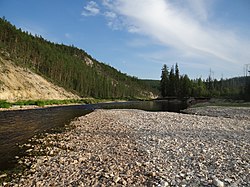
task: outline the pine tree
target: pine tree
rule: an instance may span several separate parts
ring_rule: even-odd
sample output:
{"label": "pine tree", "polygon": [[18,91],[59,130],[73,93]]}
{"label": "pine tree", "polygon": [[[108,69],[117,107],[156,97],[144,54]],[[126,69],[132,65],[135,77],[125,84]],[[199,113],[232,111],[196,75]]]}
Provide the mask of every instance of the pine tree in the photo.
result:
{"label": "pine tree", "polygon": [[176,96],[175,93],[176,88],[175,79],[176,81],[175,75],[174,66],[172,66],[170,72],[169,77],[168,92],[169,93],[168,96]]}
{"label": "pine tree", "polygon": [[166,97],[167,95],[167,90],[169,79],[169,75],[168,68],[166,64],[164,64],[162,70],[160,85],[161,87],[160,86],[161,90],[161,93],[162,97]]}
{"label": "pine tree", "polygon": [[186,75],[182,76],[180,78],[180,91],[179,96],[182,97],[186,97],[190,96],[191,92],[190,90],[191,86],[191,83],[189,77]]}
{"label": "pine tree", "polygon": [[178,65],[176,62],[175,69],[175,78],[174,82],[175,86],[175,96],[180,96],[180,88],[181,90],[180,85],[180,78]]}

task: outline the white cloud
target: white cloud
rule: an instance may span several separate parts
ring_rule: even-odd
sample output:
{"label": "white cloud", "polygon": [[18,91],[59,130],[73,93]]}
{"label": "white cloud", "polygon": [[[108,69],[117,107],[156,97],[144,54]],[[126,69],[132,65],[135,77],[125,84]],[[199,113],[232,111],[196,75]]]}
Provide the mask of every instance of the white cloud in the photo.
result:
{"label": "white cloud", "polygon": [[100,12],[100,11],[99,7],[97,3],[93,1],[90,1],[85,7],[84,5],[84,9],[81,14],[81,15],[86,16],[94,16],[99,14]]}
{"label": "white cloud", "polygon": [[107,7],[111,9],[113,8],[113,5],[114,1],[112,0],[102,0],[102,4]]}
{"label": "white cloud", "polygon": [[187,15],[188,14],[190,15],[188,16],[193,16],[194,19],[197,19],[205,21],[208,19],[210,13],[209,9],[211,8],[212,2],[215,0],[208,0],[210,1],[204,0],[179,0],[175,1],[169,1],[168,3],[172,5],[170,6],[175,6],[175,9],[181,11],[185,11]]}
{"label": "white cloud", "polygon": [[108,11],[104,13],[105,17],[110,18],[108,19],[113,19],[117,18],[117,16],[114,12]]}
{"label": "white cloud", "polygon": [[149,37],[164,46],[172,48],[178,52],[178,54],[188,54],[190,59],[192,57],[200,60],[205,63],[209,63],[209,59],[218,62],[224,62],[225,67],[227,63],[234,64],[243,64],[248,62],[250,58],[250,53],[246,52],[250,50],[250,46],[249,39],[237,35],[232,31],[224,29],[210,20],[209,16],[211,13],[212,1],[202,0],[180,0],[176,1],[164,0],[117,0],[113,1],[107,0],[103,0],[103,4],[110,12],[114,12],[116,14],[116,18],[109,20],[110,24],[122,19],[122,26],[127,29],[128,32],[134,32]]}
{"label": "white cloud", "polygon": [[195,14],[197,16],[201,19],[203,20],[207,20],[207,19],[209,15],[208,9],[210,6],[211,0],[210,1],[204,0],[187,0],[187,2],[188,2],[191,9]]}
{"label": "white cloud", "polygon": [[140,32],[139,28],[133,25],[129,26],[128,25],[128,30],[127,28],[128,32],[133,33],[139,33]]}

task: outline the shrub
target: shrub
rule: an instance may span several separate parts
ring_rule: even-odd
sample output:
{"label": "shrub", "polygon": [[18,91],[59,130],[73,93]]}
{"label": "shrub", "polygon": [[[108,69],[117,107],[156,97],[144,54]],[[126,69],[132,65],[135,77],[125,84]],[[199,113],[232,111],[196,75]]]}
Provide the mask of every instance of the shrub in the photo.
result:
{"label": "shrub", "polygon": [[5,100],[0,100],[0,108],[9,108],[13,105]]}

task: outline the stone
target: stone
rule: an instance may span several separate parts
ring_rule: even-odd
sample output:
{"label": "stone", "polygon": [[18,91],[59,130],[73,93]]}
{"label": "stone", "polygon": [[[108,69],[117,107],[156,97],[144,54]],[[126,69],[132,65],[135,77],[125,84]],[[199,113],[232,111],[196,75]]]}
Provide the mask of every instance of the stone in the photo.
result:
{"label": "stone", "polygon": [[[206,186],[221,187],[228,186],[232,187],[249,186],[248,169],[250,151],[245,148],[249,146],[249,136],[248,129],[250,129],[249,120],[241,120],[217,117],[197,116],[163,112],[147,112],[136,110],[96,110],[88,115],[78,118],[78,120],[71,123],[70,128],[64,132],[55,134],[48,134],[35,140],[34,151],[31,151],[29,156],[20,159],[21,162],[32,164],[27,173],[26,172],[13,178],[11,182],[7,182],[7,186],[34,186],[37,182],[43,186],[112,186],[167,186]],[[32,156],[32,154],[40,151],[44,149],[45,156]],[[47,155],[51,150],[55,151],[53,155]]]}
{"label": "stone", "polygon": [[166,181],[162,180],[160,183],[160,187],[168,187],[169,185],[170,184]]}
{"label": "stone", "polygon": [[28,153],[30,152],[33,151],[33,149],[29,149],[25,151]]}
{"label": "stone", "polygon": [[5,174],[0,175],[0,178],[4,178],[7,177],[7,174],[3,173]]}
{"label": "stone", "polygon": [[114,176],[113,180],[116,184],[117,183],[122,179],[118,176]]}
{"label": "stone", "polygon": [[215,178],[217,177],[213,178],[213,184],[217,187],[224,187],[224,183],[217,178]]}

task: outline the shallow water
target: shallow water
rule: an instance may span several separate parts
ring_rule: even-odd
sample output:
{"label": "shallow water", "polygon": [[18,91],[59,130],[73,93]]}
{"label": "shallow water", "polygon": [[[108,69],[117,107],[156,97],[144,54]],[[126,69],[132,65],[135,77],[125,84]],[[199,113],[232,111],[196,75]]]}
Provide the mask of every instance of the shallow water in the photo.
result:
{"label": "shallow water", "polygon": [[7,169],[13,165],[13,158],[18,155],[20,150],[17,144],[22,144],[26,142],[30,138],[37,134],[51,130],[54,128],[62,127],[67,124],[76,117],[84,115],[92,111],[81,106],[68,106],[66,107],[54,107],[50,108],[29,110],[13,111],[6,111],[0,112],[0,170]]}
{"label": "shallow water", "polygon": [[20,150],[18,145],[26,143],[28,139],[29,139],[35,135],[45,132],[49,132],[55,128],[59,128],[64,126],[77,117],[82,116],[98,108],[113,109],[140,109],[150,111],[167,111],[178,112],[186,107],[182,102],[160,101],[141,101],[139,102],[109,103],[98,104],[94,105],[85,105],[67,106],[55,107],[40,109],[29,110],[13,111],[4,111],[0,112],[0,171],[2,171],[14,167],[16,160],[14,159],[16,155],[20,155]]}

